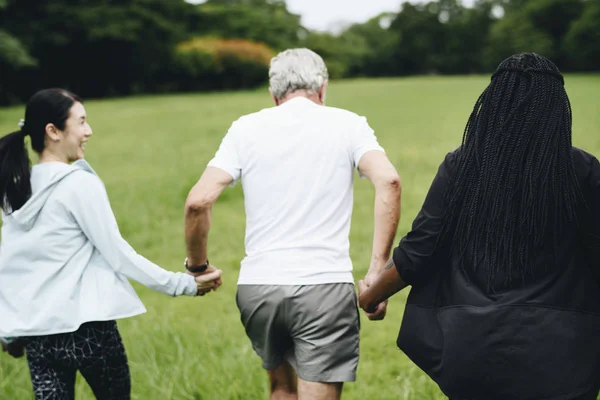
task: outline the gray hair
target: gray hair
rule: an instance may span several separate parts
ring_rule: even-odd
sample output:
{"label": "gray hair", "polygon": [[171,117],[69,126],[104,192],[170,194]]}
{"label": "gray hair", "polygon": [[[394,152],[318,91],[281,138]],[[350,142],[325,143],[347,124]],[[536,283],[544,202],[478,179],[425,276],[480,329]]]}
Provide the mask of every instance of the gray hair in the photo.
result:
{"label": "gray hair", "polygon": [[275,98],[280,99],[297,90],[305,90],[311,93],[316,93],[328,79],[328,73],[327,68],[323,60],[317,53],[305,48],[287,49],[280,53],[271,60],[269,74],[270,86],[272,94]]}

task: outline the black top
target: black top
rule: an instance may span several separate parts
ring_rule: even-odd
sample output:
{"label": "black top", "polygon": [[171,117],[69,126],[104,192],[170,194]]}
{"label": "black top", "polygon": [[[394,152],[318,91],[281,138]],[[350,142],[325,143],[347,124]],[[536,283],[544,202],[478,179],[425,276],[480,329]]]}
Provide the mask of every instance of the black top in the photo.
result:
{"label": "black top", "polygon": [[401,277],[412,286],[397,343],[402,350],[439,385],[442,391],[452,399],[486,400],[499,399],[542,400],[571,399],[600,387],[600,245],[600,165],[595,156],[573,147],[573,156],[576,172],[589,210],[582,227],[563,238],[555,252],[561,268],[550,269],[546,275],[517,288],[490,294],[486,286],[459,266],[457,258],[442,246],[434,251],[444,211],[444,192],[455,168],[456,152],[449,153],[441,165],[411,230],[394,251],[393,258]]}

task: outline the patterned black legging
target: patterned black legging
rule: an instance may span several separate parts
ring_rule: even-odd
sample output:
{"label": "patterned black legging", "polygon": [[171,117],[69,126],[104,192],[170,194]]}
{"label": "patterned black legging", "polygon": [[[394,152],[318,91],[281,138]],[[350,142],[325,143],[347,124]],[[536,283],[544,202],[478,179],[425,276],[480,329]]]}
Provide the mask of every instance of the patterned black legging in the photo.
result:
{"label": "patterned black legging", "polygon": [[71,333],[32,337],[27,338],[26,351],[35,396],[37,400],[74,400],[74,391],[76,371],[79,370],[90,386],[97,400],[130,400],[130,377],[126,354],[115,321],[85,323],[76,331]]}

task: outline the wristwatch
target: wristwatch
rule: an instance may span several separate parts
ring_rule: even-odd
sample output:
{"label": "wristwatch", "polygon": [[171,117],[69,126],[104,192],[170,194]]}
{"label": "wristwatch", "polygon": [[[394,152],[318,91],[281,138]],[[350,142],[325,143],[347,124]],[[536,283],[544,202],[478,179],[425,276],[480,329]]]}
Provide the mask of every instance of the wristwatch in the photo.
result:
{"label": "wristwatch", "polygon": [[188,258],[186,257],[184,264],[185,268],[190,272],[195,273],[201,273],[206,271],[209,265],[209,260],[207,259],[205,264],[203,264],[196,266],[189,266],[188,263]]}

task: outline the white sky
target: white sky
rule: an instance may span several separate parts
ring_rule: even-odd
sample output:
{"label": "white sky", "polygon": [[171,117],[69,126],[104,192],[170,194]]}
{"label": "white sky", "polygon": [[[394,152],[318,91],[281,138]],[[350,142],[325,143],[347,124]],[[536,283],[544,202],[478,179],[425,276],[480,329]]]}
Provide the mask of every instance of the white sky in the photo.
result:
{"label": "white sky", "polygon": [[[398,12],[400,5],[407,0],[286,0],[289,10],[296,14],[300,14],[302,19],[302,25],[310,29],[321,30],[336,30],[342,25],[360,22],[364,22],[377,15],[383,12]],[[463,0],[463,4],[471,6],[474,0]],[[409,0],[413,3],[427,2],[431,0]],[[205,0],[186,0],[191,3],[201,3]]]}
{"label": "white sky", "polygon": [[[402,3],[407,2],[404,0],[286,0],[288,8],[291,12],[301,15],[303,25],[309,29],[324,30],[337,30],[338,25],[343,25],[349,23],[365,22],[371,18],[383,12],[398,12]],[[428,2],[432,0],[410,0],[411,3],[417,3]],[[463,4],[468,5],[472,5],[474,0],[463,0]]]}

